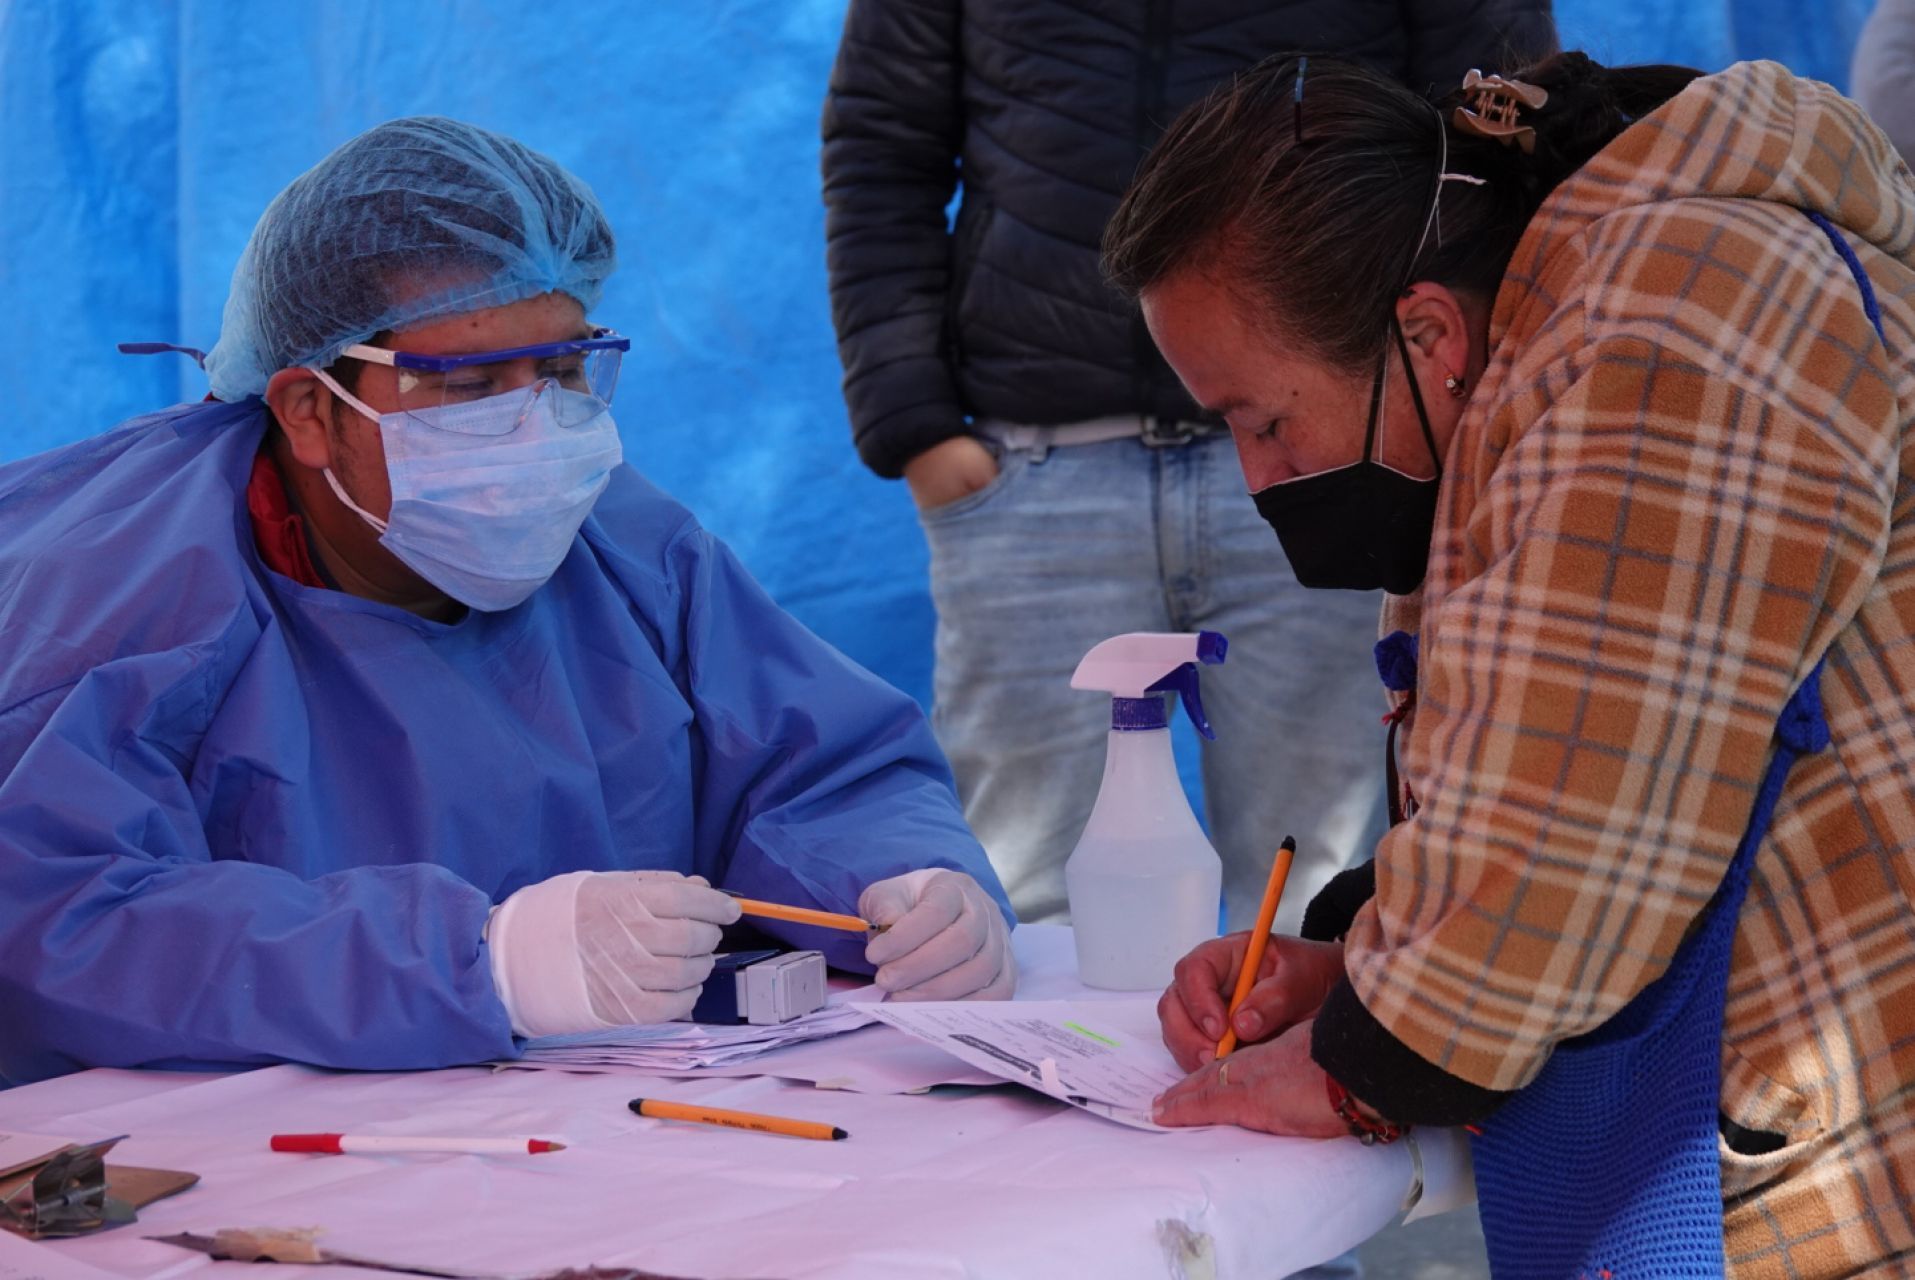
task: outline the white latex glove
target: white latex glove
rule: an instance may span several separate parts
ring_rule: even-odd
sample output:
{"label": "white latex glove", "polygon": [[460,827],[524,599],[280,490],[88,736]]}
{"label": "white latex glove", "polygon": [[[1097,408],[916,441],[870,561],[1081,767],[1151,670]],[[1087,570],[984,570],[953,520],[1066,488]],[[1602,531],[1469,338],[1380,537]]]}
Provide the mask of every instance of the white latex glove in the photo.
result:
{"label": "white latex glove", "polygon": [[740,915],[736,901],[710,888],[705,880],[662,871],[581,872],[553,877],[516,891],[492,912],[486,932],[495,987],[510,1016],[514,1034],[530,1037],[674,1020],[689,1014],[714,966],[713,953],[721,938],[720,926],[734,923]]}
{"label": "white latex glove", "polygon": [[1016,974],[1009,929],[998,905],[969,874],[943,869],[926,869],[873,883],[861,893],[858,913],[871,924],[889,927],[868,942],[865,959],[877,967],[875,982],[897,1000],[1009,999],[1015,988]]}

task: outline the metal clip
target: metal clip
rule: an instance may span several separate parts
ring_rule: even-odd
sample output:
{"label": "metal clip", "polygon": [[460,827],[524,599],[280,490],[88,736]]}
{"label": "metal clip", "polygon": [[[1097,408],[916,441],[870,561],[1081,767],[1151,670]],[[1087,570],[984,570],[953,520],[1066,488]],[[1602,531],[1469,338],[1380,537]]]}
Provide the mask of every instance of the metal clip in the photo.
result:
{"label": "metal clip", "polygon": [[116,1137],[95,1143],[71,1146],[52,1155],[31,1172],[21,1171],[15,1175],[19,1182],[0,1201],[0,1227],[34,1239],[64,1238],[135,1220],[132,1206],[107,1193],[107,1174],[104,1164],[105,1155],[123,1138]]}
{"label": "metal clip", "polygon": [[1527,154],[1534,151],[1536,135],[1534,128],[1519,122],[1522,110],[1538,110],[1548,102],[1549,92],[1537,86],[1495,75],[1485,77],[1477,69],[1466,73],[1462,88],[1466,100],[1452,113],[1452,123],[1459,131],[1509,144],[1514,142]]}

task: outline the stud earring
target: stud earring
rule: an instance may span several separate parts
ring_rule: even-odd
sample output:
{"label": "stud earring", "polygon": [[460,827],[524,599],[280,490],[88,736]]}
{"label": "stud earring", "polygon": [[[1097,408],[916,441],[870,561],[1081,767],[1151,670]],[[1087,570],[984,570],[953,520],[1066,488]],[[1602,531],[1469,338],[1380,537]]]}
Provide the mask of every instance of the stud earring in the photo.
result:
{"label": "stud earring", "polygon": [[1443,384],[1453,398],[1461,399],[1467,395],[1467,383],[1461,376],[1452,373],[1446,375]]}

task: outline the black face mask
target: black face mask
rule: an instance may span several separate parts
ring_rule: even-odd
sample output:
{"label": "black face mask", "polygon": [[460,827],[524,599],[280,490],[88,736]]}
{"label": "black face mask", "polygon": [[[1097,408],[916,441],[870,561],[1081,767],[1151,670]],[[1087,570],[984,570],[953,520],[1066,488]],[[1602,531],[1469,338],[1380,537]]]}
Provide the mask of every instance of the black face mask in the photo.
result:
{"label": "black face mask", "polygon": [[1393,318],[1390,326],[1405,369],[1423,434],[1438,473],[1435,478],[1418,481],[1393,470],[1374,459],[1383,385],[1387,366],[1387,349],[1375,377],[1362,459],[1355,464],[1271,485],[1252,496],[1259,513],[1273,528],[1301,585],[1314,589],[1382,590],[1405,595],[1421,585],[1426,572],[1442,466],[1402,333]]}

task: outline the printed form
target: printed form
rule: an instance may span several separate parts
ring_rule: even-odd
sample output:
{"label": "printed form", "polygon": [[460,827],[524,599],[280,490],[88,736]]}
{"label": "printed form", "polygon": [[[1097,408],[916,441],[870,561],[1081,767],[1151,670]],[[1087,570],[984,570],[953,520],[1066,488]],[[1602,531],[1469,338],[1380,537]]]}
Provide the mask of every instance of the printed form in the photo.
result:
{"label": "printed form", "polygon": [[1150,1120],[1152,1099],[1185,1077],[1161,1042],[1155,996],[1130,999],[1061,1000],[1007,1002],[891,1003],[866,1007],[877,1020],[933,1045],[974,1066],[1119,1123],[1156,1132],[1168,1132]]}

